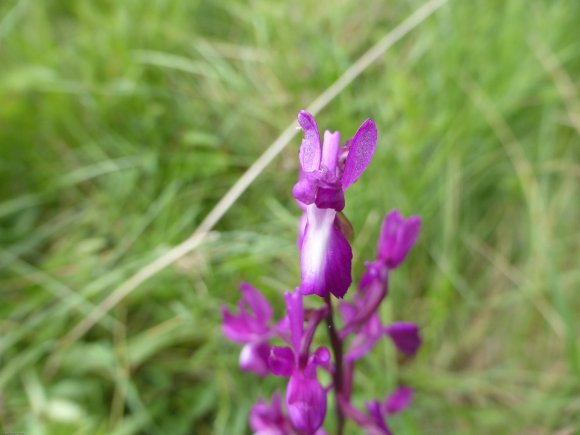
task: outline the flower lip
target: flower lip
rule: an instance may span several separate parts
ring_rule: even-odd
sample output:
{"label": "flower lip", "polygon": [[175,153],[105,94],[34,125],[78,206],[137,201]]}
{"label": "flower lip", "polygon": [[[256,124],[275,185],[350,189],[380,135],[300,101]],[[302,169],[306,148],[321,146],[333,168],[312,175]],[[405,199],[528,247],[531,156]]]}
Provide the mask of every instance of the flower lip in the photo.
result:
{"label": "flower lip", "polygon": [[313,433],[322,426],[326,414],[327,404],[326,392],[315,377],[305,376],[304,373],[296,372],[290,379],[288,384],[286,397],[289,416],[296,429],[309,433]]}
{"label": "flower lip", "polygon": [[316,205],[312,204],[307,207],[307,214],[308,222],[305,229],[301,247],[301,292],[306,295],[313,294],[323,297],[330,292],[340,299],[344,296],[351,284],[351,274],[352,252],[351,248],[340,228],[336,212],[332,209],[319,209]]}

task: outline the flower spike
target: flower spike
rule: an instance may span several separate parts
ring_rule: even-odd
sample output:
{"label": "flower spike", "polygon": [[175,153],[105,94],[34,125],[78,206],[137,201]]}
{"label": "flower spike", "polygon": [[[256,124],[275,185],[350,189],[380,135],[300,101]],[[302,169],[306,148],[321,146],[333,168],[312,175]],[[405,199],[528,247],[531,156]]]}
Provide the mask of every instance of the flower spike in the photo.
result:
{"label": "flower spike", "polygon": [[[298,122],[304,133],[298,155],[300,165],[299,178],[293,189],[293,195],[302,212],[298,227],[297,245],[300,253],[300,286],[293,292],[284,292],[286,312],[279,321],[273,321],[273,309],[264,296],[254,287],[246,283],[240,284],[241,298],[236,311],[221,307],[223,319],[222,332],[228,339],[242,345],[239,361],[241,369],[261,376],[274,375],[287,379],[284,399],[277,391],[269,403],[260,398],[252,408],[248,419],[255,435],[326,435],[323,426],[326,419],[329,393],[333,393],[336,416],[336,433],[344,434],[347,419],[370,435],[391,435],[390,416],[403,410],[410,404],[414,392],[409,388],[402,386],[384,399],[366,402],[366,408],[360,409],[352,403],[356,368],[359,360],[366,356],[382,338],[388,337],[399,352],[409,357],[416,354],[422,342],[418,325],[407,322],[395,322],[384,326],[379,315],[379,306],[389,293],[389,276],[405,259],[418,237],[422,220],[416,216],[405,218],[395,209],[385,217],[378,242],[376,260],[365,263],[366,270],[350,299],[333,303],[331,294],[340,299],[344,298],[352,284],[351,265],[353,256],[351,247],[352,227],[342,212],[345,207],[345,191],[358,180],[371,162],[377,144],[377,126],[368,118],[351,138],[342,143],[340,132],[324,131],[322,135],[313,116],[304,110],[298,114]],[[304,308],[305,295],[317,295],[323,299],[323,306]],[[321,338],[316,332],[321,323],[328,332],[329,347],[313,345]],[[322,369],[332,378],[328,385],[323,385],[318,378]],[[336,320],[336,309],[341,313],[342,322]]]}

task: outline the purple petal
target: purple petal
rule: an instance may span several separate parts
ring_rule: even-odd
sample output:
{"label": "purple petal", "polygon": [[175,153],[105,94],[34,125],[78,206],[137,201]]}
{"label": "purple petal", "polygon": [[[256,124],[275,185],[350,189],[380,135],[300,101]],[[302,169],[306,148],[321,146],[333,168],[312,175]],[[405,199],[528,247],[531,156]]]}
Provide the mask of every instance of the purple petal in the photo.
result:
{"label": "purple petal", "polygon": [[336,188],[331,188],[319,187],[316,196],[315,203],[318,208],[325,209],[329,208],[338,211],[342,211],[345,206],[345,201],[344,192],[340,186]]}
{"label": "purple petal", "polygon": [[292,192],[293,196],[299,203],[307,205],[312,203],[316,200],[318,189],[318,178],[319,174],[318,172],[312,173],[306,173],[301,168],[298,182],[294,186]]}
{"label": "purple petal", "polygon": [[342,180],[343,191],[345,190],[357,180],[371,162],[376,147],[377,139],[377,129],[372,119],[367,119],[361,126],[356,133],[351,142],[345,164]]}
{"label": "purple petal", "polygon": [[247,283],[243,282],[239,285],[245,301],[253,312],[256,318],[266,325],[271,320],[273,312],[272,313],[272,308],[267,299],[254,287]]}
{"label": "purple petal", "polygon": [[321,385],[315,377],[306,377],[302,372],[295,372],[288,384],[286,397],[289,416],[290,420],[297,430],[312,433],[319,429],[324,421],[327,406],[326,391]]}
{"label": "purple petal", "polygon": [[367,270],[364,275],[359,286],[360,290],[355,299],[354,313],[351,317],[345,320],[346,324],[342,334],[346,335],[357,329],[363,324],[369,321],[370,317],[376,313],[378,307],[388,292],[388,271],[386,267],[378,263],[367,263]]}
{"label": "purple petal", "polygon": [[242,344],[245,344],[255,340],[260,337],[252,327],[251,319],[249,319],[247,315],[234,316],[224,305],[221,309],[223,320],[222,327],[222,331],[225,337],[234,342]]}
{"label": "purple petal", "polygon": [[278,376],[289,377],[294,370],[295,366],[295,359],[294,352],[288,347],[272,347],[270,351],[270,355],[268,360],[270,368],[273,374]]}
{"label": "purple petal", "polygon": [[411,357],[415,355],[421,344],[421,339],[418,326],[412,323],[406,322],[396,322],[385,328],[385,332],[390,336],[393,342],[399,351]]}
{"label": "purple petal", "polygon": [[307,172],[311,172],[319,169],[321,158],[321,150],[320,139],[317,125],[313,116],[305,111],[300,111],[298,115],[298,122],[304,131],[304,137],[300,146],[299,157],[302,169]]}
{"label": "purple petal", "polygon": [[329,350],[325,347],[320,347],[316,349],[309,362],[309,365],[315,367],[319,366],[320,367],[328,368],[331,359],[331,355]]}
{"label": "purple petal", "polygon": [[304,333],[304,314],[302,298],[302,294],[298,290],[293,293],[287,292],[285,294],[285,298],[289,322],[290,326],[291,338],[294,354],[296,359],[298,358],[301,346],[302,337]]}
{"label": "purple petal", "polygon": [[252,430],[256,432],[282,435],[288,433],[288,428],[289,424],[282,413],[281,398],[279,392],[274,392],[272,399],[272,404],[268,405],[262,398],[251,408],[249,419]]}
{"label": "purple petal", "polygon": [[356,315],[358,310],[356,306],[354,304],[346,302],[342,302],[339,306],[339,310],[342,317],[345,323],[349,323],[355,316]]}
{"label": "purple petal", "polygon": [[400,387],[390,395],[388,397],[385,402],[385,408],[386,414],[392,414],[400,412],[407,408],[411,404],[413,397],[413,389],[406,387]]}
{"label": "purple petal", "polygon": [[366,269],[359,283],[359,289],[364,290],[372,284],[378,281],[378,282],[383,283],[387,286],[388,280],[388,269],[383,265],[381,261],[377,261],[373,262],[365,262],[365,267]]}
{"label": "purple petal", "polygon": [[361,358],[371,350],[384,334],[384,330],[381,325],[379,317],[376,315],[371,316],[364,328],[364,329],[359,332],[352,341],[347,352],[344,359],[348,362],[353,362]]}
{"label": "purple petal", "polygon": [[266,343],[257,343],[255,344],[246,344],[242,349],[239,361],[241,369],[246,372],[252,372],[260,376],[267,376],[270,372],[268,360],[270,353],[270,346]]}
{"label": "purple petal", "polygon": [[324,135],[324,139],[322,151],[322,164],[331,174],[335,176],[337,167],[338,159],[338,154],[340,143],[340,136],[339,132],[333,132],[325,131]]}
{"label": "purple petal", "polygon": [[[352,404],[344,395],[340,395],[337,399],[343,412],[347,418],[351,420],[359,426],[365,428],[373,425],[374,419],[354,406]],[[368,408],[368,402],[367,405]]]}
{"label": "purple petal", "polygon": [[351,285],[351,273],[352,251],[348,242],[340,230],[336,218],[336,211],[331,209],[320,209],[311,204],[307,209],[308,221],[301,250],[301,273],[302,277],[301,290],[303,294],[316,294],[323,297],[330,292],[341,299]]}
{"label": "purple petal", "polygon": [[379,434],[380,433],[388,435],[392,434],[392,433],[386,424],[385,419],[385,415],[383,415],[383,410],[380,402],[376,401],[366,402],[367,409],[372,417],[374,421],[376,428],[380,430]]}
{"label": "purple petal", "polygon": [[416,240],[419,234],[421,226],[421,219],[417,216],[412,216],[406,219],[396,210],[393,210],[385,217],[380,234],[378,248],[378,253],[379,259],[385,263],[390,268],[396,268],[399,264],[403,262]]}

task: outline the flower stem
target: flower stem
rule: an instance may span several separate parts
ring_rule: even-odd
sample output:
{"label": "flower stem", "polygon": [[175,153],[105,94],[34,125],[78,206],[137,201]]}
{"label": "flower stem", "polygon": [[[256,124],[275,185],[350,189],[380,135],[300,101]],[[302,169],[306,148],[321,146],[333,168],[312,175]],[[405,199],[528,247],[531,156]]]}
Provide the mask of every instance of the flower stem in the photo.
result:
{"label": "flower stem", "polygon": [[345,418],[341,407],[339,398],[342,394],[343,386],[343,342],[339,337],[334,322],[333,309],[330,294],[325,297],[325,302],[327,306],[326,322],[328,329],[328,333],[335,361],[335,368],[333,376],[333,381],[335,392],[337,424],[337,434],[342,435],[344,431]]}

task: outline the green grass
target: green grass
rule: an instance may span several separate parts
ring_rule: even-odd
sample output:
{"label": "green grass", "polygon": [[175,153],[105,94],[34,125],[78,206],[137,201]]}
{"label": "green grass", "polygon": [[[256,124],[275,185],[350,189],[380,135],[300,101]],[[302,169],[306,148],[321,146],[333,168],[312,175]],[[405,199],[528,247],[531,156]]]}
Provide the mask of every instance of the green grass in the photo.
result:
{"label": "green grass", "polygon": [[[238,281],[248,280],[263,290],[281,312],[281,293],[298,285],[299,268],[295,242],[298,211],[289,195],[297,173],[297,138],[224,216],[207,243],[145,283],[104,317],[88,334],[64,350],[58,341],[134,272],[189,236],[216,202],[291,120],[375,42],[422,4],[418,1],[254,1],[150,0],[98,1],[4,0],[0,10],[0,428],[30,434],[234,434],[247,432],[247,413],[255,399],[283,386],[281,379],[258,380],[237,370],[238,348],[221,337],[218,307],[238,301]],[[424,217],[424,233],[405,266],[395,273],[384,317],[416,321],[422,326],[426,344],[415,361],[400,366],[387,342],[360,366],[356,403],[382,396],[399,381],[417,390],[414,406],[392,422],[400,434],[573,434],[580,430],[580,269],[579,200],[580,157],[580,57],[580,4],[576,1],[452,0],[386,53],[318,116],[319,125],[350,134],[370,115],[379,127],[379,146],[368,172],[348,191],[346,213],[355,228],[355,276],[360,276],[363,260],[372,258],[381,217],[393,207]]]}

